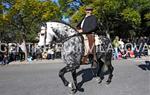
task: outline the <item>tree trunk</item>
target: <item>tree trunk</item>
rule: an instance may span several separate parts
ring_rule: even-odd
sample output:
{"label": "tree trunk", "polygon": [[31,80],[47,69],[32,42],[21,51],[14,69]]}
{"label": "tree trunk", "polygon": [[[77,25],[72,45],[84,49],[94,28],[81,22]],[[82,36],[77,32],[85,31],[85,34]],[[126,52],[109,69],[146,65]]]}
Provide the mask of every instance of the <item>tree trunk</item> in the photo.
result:
{"label": "tree trunk", "polygon": [[23,51],[25,54],[25,60],[27,60],[27,53],[26,42],[24,38],[22,43]]}
{"label": "tree trunk", "polygon": [[109,35],[108,30],[106,30],[106,35],[110,40],[110,33]]}

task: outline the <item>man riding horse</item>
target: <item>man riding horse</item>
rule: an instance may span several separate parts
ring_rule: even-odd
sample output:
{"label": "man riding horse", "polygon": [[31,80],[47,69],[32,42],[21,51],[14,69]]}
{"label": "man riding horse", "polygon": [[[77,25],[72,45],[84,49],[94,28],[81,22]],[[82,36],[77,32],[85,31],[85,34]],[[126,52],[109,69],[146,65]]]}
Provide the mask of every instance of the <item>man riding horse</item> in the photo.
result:
{"label": "man riding horse", "polygon": [[[59,71],[59,76],[66,87],[70,87],[73,94],[74,93],[78,90],[77,74],[76,70],[80,67],[81,61],[81,60],[85,62],[87,59],[88,58],[92,58],[93,62],[97,62],[99,66],[98,71],[96,75],[99,77],[98,83],[101,83],[102,79],[103,81],[103,77],[102,68],[104,64],[108,69],[109,73],[109,74],[108,78],[106,82],[109,84],[110,83],[113,76],[113,67],[111,62],[112,54],[112,50],[110,49],[108,49],[111,42],[106,36],[99,37],[99,38],[101,41],[102,42],[97,44],[101,45],[104,49],[103,53],[98,47],[95,51],[95,46],[94,42],[95,42],[93,31],[94,33],[97,28],[97,21],[96,17],[91,14],[93,9],[94,8],[88,7],[86,9],[86,15],[84,19],[77,25],[78,29],[78,32],[76,29],[69,25],[65,23],[55,21],[47,22],[46,23],[46,29],[45,27],[46,35],[46,45],[52,46],[52,44],[59,42],[63,43],[62,44],[62,48],[61,53],[62,59],[66,65]],[[64,76],[67,72],[71,72],[72,78],[73,78],[73,82],[69,82]],[[88,51],[89,52],[85,53],[85,48],[83,47],[89,47]],[[84,39],[84,43],[83,42],[83,36],[85,37]],[[87,34],[82,36],[80,34]],[[88,45],[84,45],[85,42]],[[85,56],[84,58],[82,57]],[[86,57],[85,55],[86,53]]]}
{"label": "man riding horse", "polygon": [[[77,24],[77,28],[79,33],[84,34],[83,37],[84,37],[85,51],[84,58],[82,60],[82,64],[89,63],[87,60],[90,55],[93,56],[94,60],[96,61],[95,46],[95,38],[93,32],[95,32],[97,29],[97,18],[93,15],[92,14],[93,8],[91,7],[86,7],[85,12],[86,14],[84,18]],[[94,62],[91,62],[95,64],[92,64],[92,67],[95,67],[96,63]]]}

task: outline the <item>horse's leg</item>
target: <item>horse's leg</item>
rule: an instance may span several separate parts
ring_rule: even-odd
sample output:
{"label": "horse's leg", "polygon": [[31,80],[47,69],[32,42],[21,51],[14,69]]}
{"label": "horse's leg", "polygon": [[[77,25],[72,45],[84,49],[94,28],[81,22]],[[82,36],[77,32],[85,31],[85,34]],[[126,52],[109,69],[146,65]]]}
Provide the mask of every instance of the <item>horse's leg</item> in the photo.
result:
{"label": "horse's leg", "polygon": [[110,60],[108,66],[107,64],[109,72],[110,73],[108,77],[108,78],[107,82],[106,80],[107,84],[110,84],[113,76],[113,72],[114,68],[111,63],[111,62]]}
{"label": "horse's leg", "polygon": [[99,57],[98,62],[99,65],[98,70],[96,76],[99,76],[97,80],[99,84],[100,83],[101,83],[104,78],[104,75],[102,73],[102,68],[104,64],[104,61],[103,63]]}
{"label": "horse's leg", "polygon": [[68,70],[67,66],[66,66],[59,71],[59,76],[66,87],[67,85],[68,87],[69,82],[65,79],[64,74],[70,71]]}
{"label": "horse's leg", "polygon": [[77,90],[77,77],[76,70],[73,70],[71,71],[73,79],[73,83],[71,89],[72,87],[72,93],[75,93]]}
{"label": "horse's leg", "polygon": [[[79,67],[74,67],[66,66],[60,70],[59,75],[59,76],[63,82],[65,86],[67,86],[71,88],[71,94],[74,94],[77,90],[77,82],[76,75],[77,77],[76,72],[76,68],[77,68]],[[68,72],[71,72],[72,74],[73,79],[73,83],[70,82],[70,83],[65,79],[64,74]]]}

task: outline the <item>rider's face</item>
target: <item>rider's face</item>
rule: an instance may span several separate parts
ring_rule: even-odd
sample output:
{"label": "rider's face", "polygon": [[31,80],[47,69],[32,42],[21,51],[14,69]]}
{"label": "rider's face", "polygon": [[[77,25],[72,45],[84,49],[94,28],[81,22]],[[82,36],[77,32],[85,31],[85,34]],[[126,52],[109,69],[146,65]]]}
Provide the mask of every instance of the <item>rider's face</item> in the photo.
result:
{"label": "rider's face", "polygon": [[86,14],[91,14],[92,12],[92,10],[85,10]]}

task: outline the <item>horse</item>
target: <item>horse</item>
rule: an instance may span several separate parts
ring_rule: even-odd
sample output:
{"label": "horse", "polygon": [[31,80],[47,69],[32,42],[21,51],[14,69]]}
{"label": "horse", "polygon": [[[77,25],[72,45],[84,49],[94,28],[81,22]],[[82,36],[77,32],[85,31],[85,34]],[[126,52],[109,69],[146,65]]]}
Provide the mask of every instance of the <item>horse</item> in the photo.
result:
{"label": "horse", "polygon": [[[83,36],[81,35],[77,35],[79,34],[76,29],[71,26],[68,24],[60,22],[54,21],[50,21],[52,22],[46,22],[45,30],[46,32],[46,46],[53,46],[54,43],[61,42],[62,44],[62,52],[61,50],[62,58],[63,62],[67,65],[66,66],[62,68],[59,72],[59,76],[61,79],[64,85],[71,88],[71,92],[74,93],[78,90],[77,81],[77,74],[76,70],[79,69],[81,62],[81,60],[84,55],[84,43]],[[104,52],[99,51],[99,48],[96,49],[96,52],[97,64],[99,64],[99,68],[97,74],[96,74],[99,78],[98,83],[101,83],[103,76],[100,76],[102,69],[102,68],[104,64],[108,67],[108,71],[110,72],[107,82],[108,83],[110,83],[113,75],[113,67],[111,63],[112,51],[110,50],[106,50],[106,49],[111,42],[110,41],[107,37],[102,37],[100,38],[102,43],[101,43],[105,50],[104,51]],[[71,72],[73,80],[73,82],[68,82],[64,76],[67,72]]]}

